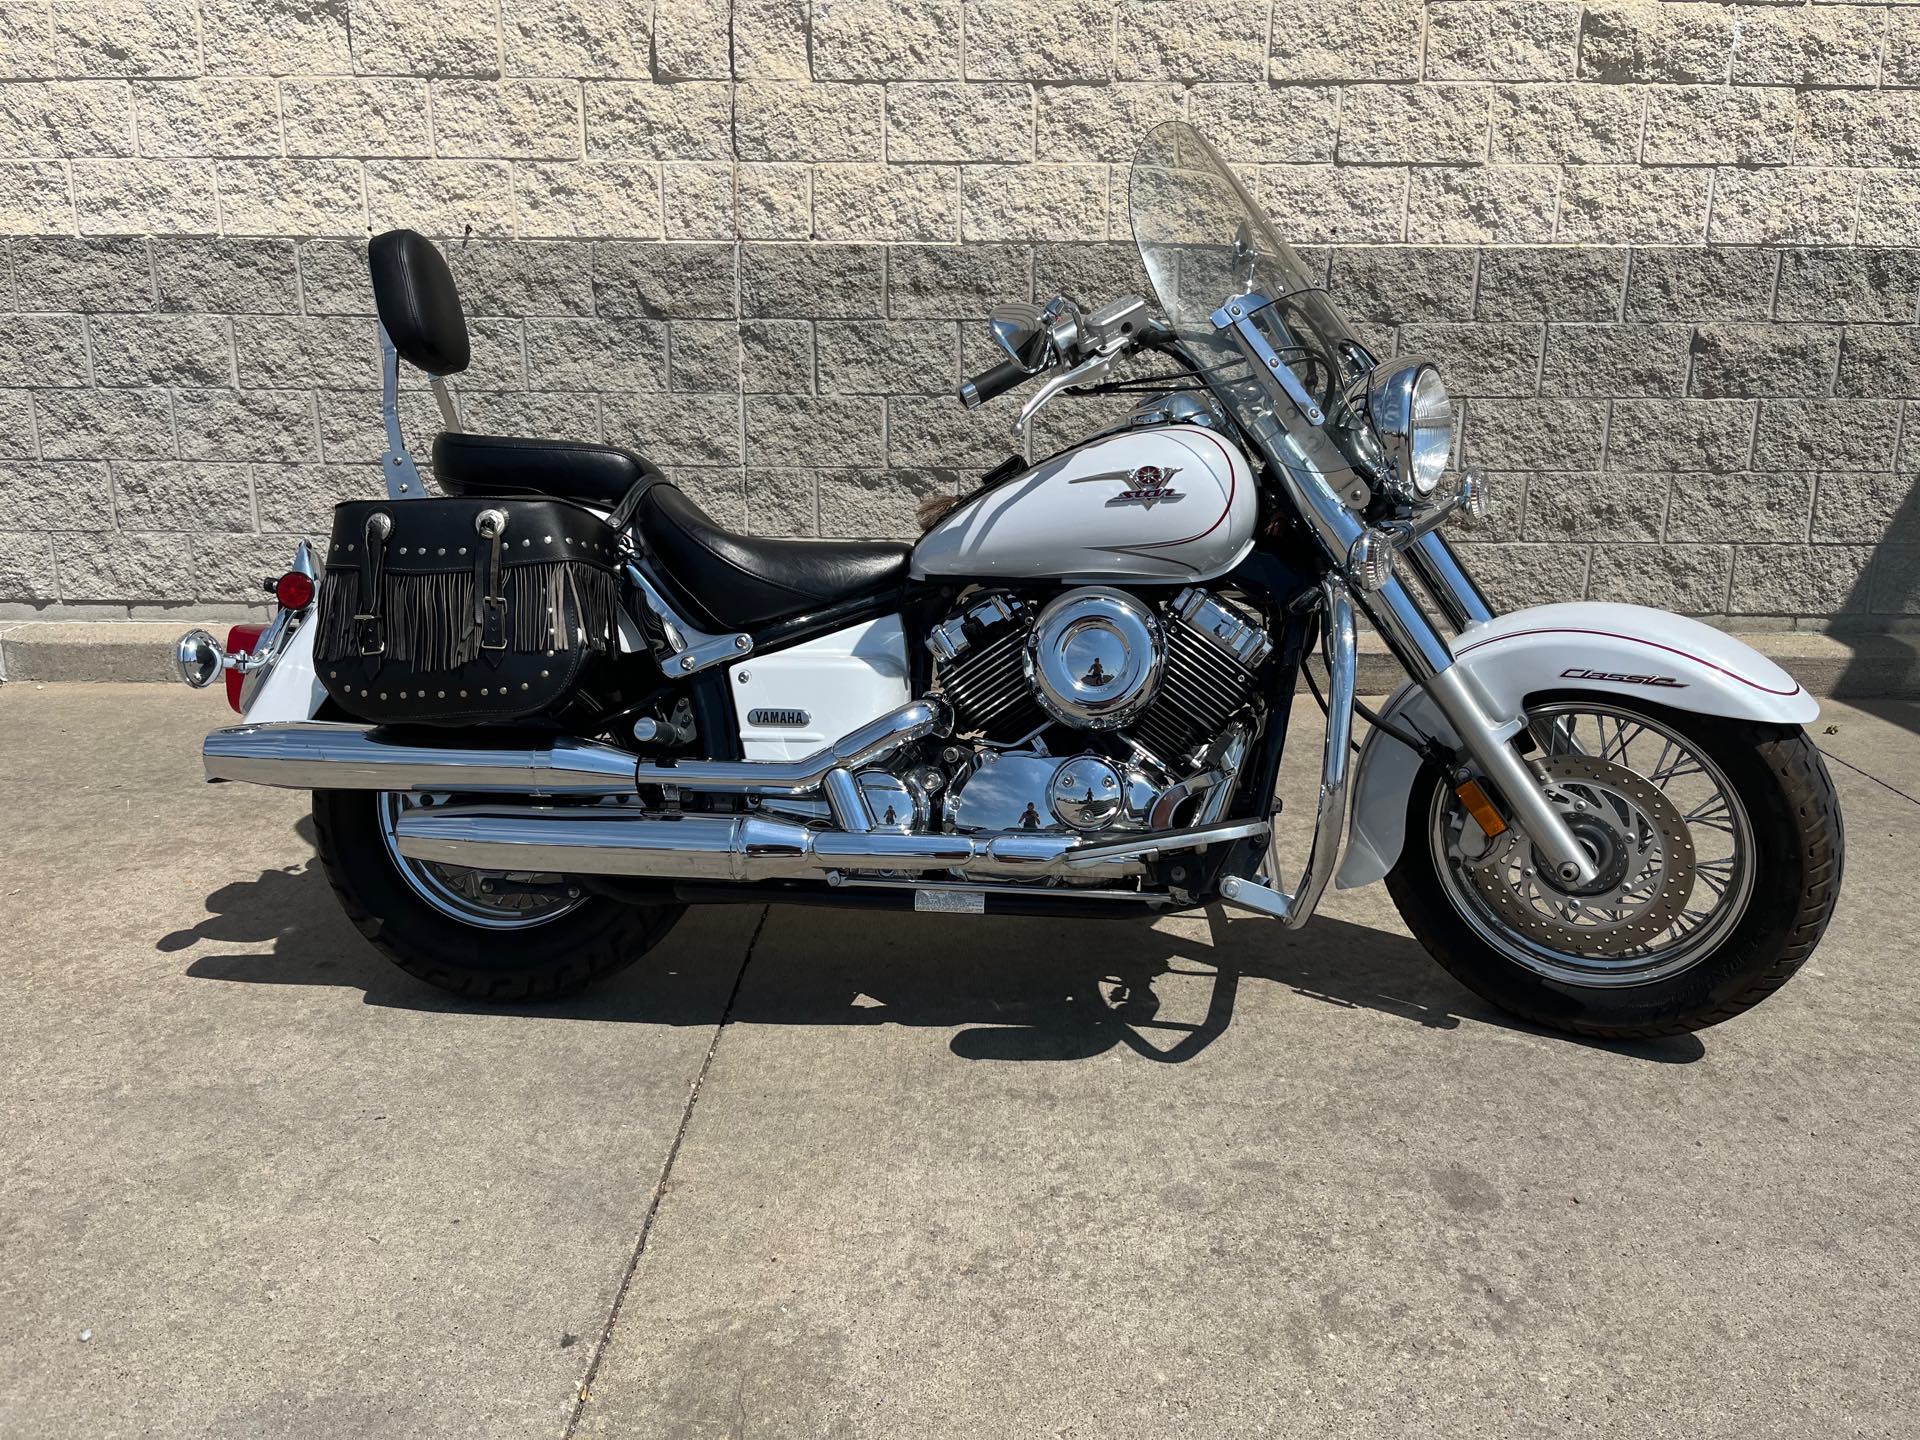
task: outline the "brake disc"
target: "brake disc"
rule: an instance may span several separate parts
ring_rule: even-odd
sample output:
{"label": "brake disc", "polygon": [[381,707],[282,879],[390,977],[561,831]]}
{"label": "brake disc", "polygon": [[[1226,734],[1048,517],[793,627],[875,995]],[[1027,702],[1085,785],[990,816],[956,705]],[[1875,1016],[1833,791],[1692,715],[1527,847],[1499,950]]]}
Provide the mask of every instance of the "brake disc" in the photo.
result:
{"label": "brake disc", "polygon": [[1591,957],[1615,957],[1651,943],[1681,919],[1695,883],[1695,846],[1681,812],[1657,787],[1631,769],[1583,755],[1563,754],[1544,760],[1549,797],[1596,861],[1600,873],[1586,885],[1564,886],[1554,878],[1553,868],[1516,826],[1480,859],[1466,862],[1463,873],[1494,914],[1521,937],[1559,951]]}

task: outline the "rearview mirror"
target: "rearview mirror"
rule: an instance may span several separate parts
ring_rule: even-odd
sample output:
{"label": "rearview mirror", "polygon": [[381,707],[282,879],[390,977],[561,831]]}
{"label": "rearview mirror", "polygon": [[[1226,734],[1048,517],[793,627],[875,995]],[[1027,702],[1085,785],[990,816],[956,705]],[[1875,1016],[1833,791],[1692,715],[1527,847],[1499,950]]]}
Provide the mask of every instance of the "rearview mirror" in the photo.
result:
{"label": "rearview mirror", "polygon": [[1009,357],[1027,373],[1035,373],[1046,366],[1051,348],[1051,337],[1046,315],[1041,307],[1025,302],[1004,302],[991,309],[989,324],[996,342]]}

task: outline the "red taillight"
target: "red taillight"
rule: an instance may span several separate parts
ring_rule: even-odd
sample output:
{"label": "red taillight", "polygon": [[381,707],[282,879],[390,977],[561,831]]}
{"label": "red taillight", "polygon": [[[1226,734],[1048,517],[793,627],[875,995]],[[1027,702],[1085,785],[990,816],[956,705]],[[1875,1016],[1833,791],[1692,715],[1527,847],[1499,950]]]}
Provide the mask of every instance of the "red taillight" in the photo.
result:
{"label": "red taillight", "polygon": [[[232,655],[251,654],[267,627],[259,624],[245,624],[229,628],[225,649]],[[243,713],[241,690],[244,672],[235,666],[225,671],[226,692],[229,705],[237,713]]]}
{"label": "red taillight", "polygon": [[284,573],[275,584],[274,591],[277,602],[283,609],[304,610],[312,603],[316,593],[315,582],[311,576],[297,570]]}

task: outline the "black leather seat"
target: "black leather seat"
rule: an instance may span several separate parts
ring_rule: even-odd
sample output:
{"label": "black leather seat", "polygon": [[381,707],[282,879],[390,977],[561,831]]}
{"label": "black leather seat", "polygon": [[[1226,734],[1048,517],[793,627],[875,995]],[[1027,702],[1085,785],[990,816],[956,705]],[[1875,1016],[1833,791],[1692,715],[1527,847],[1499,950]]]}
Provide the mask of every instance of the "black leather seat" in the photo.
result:
{"label": "black leather seat", "polygon": [[435,438],[432,453],[434,475],[443,493],[476,497],[547,496],[612,510],[642,481],[660,481],[660,472],[643,457],[615,446],[549,439],[490,436],[448,431]]}
{"label": "black leather seat", "polygon": [[706,612],[707,617],[730,630],[753,630],[778,620],[892,589],[906,582],[912,547],[896,543],[767,539],[735,533],[716,525],[694,502],[670,483],[657,483],[645,491],[638,502],[637,523],[648,548],[676,589]]}

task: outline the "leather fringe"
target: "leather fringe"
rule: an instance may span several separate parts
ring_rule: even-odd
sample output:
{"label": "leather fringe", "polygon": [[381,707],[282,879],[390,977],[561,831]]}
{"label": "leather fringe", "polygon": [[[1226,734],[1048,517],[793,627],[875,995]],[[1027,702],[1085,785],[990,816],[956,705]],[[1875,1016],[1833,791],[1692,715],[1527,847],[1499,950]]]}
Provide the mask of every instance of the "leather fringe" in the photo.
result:
{"label": "leather fringe", "polygon": [[[523,654],[613,647],[617,636],[618,577],[604,568],[568,561],[511,566],[503,574],[509,616],[508,649]],[[482,656],[473,571],[398,575],[389,570],[381,576],[377,608],[386,645],[383,657],[425,672],[451,671]],[[315,640],[316,660],[331,661],[360,659],[360,571],[342,566],[328,569],[321,584]]]}

